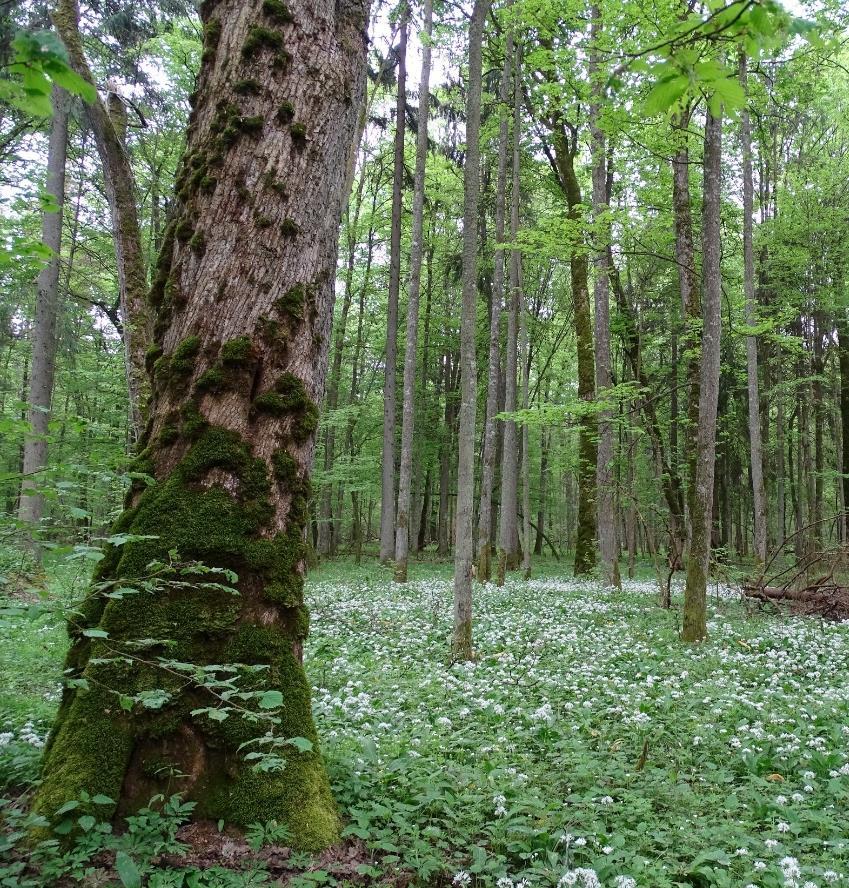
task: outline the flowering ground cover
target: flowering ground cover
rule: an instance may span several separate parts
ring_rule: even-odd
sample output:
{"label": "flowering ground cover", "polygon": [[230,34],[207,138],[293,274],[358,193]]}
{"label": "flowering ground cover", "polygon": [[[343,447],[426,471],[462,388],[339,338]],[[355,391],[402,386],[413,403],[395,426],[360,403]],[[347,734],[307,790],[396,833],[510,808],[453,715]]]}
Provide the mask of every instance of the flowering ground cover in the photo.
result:
{"label": "flowering ground cover", "polygon": [[[553,575],[475,589],[475,663],[448,662],[452,586],[448,570],[421,566],[408,586],[398,587],[378,567],[333,565],[314,574],[308,586],[313,618],[307,661],[319,731],[349,838],[372,852],[355,878],[445,885],[540,886],[815,886],[849,884],[849,625],[762,611],[725,590],[711,601],[710,640],[698,648],[685,647],[678,639],[677,612],[658,609],[653,582],[629,582],[621,593]],[[0,695],[0,778],[20,784],[31,776],[55,701],[63,644],[61,628],[50,620],[6,622],[0,646],[0,669],[28,672]],[[306,884],[340,883],[331,873],[304,862]]]}

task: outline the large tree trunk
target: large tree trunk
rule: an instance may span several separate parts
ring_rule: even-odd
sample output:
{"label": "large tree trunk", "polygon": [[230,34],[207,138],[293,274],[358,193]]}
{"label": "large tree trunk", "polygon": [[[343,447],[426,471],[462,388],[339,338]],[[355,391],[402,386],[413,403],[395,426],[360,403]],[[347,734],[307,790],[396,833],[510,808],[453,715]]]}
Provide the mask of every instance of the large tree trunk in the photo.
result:
{"label": "large tree trunk", "polygon": [[[35,810],[52,818],[61,804],[85,791],[116,799],[118,812],[132,811],[168,787],[196,802],[195,817],[243,824],[274,819],[288,826],[293,847],[316,850],[338,838],[338,822],[312,722],[309,687],[300,660],[309,622],[302,595],[309,479],[332,317],[339,220],[345,199],[347,162],[364,84],[368,2],[290,0],[287,13],[261,0],[223,0],[206,6],[204,61],[178,184],[179,213],[167,232],[151,295],[157,314],[159,356],[154,363],[150,429],[136,468],[155,477],[155,485],[132,489],[115,531],[142,537],[108,551],[97,572],[99,583],[139,589],[137,594],[107,597],[97,584],[71,620],[66,689],[47,749]],[[198,585],[205,577],[182,576],[189,585],[143,584],[154,559],[168,563],[174,550],[181,560],[236,571],[238,595]],[[239,701],[256,719],[245,719],[194,676],[216,664],[245,664],[227,677],[260,696]],[[250,742],[249,750],[271,752],[285,759],[285,770],[257,773],[241,747]],[[255,744],[270,731],[276,739],[307,738],[312,748]],[[249,71],[257,85],[250,97],[235,92],[234,76]],[[159,688],[166,693],[158,709],[144,708],[143,696]],[[194,664],[185,672],[173,663]]]}
{"label": "large tree trunk", "polygon": [[[746,336],[748,398],[748,427],[754,516],[754,542],[755,556],[759,565],[765,564],[767,555],[767,531],[766,498],[764,480],[758,371],[758,342],[755,335]],[[743,231],[744,287],[746,322],[750,328],[756,324],[755,272],[753,244],[754,189],[753,182],[751,125],[747,105],[741,110],[741,128],[743,188]],[[747,83],[746,56],[743,52],[740,57],[740,82],[745,90]]]}
{"label": "large tree trunk", "polygon": [[380,545],[380,561],[387,565],[394,555],[395,541],[395,457],[397,350],[398,316],[401,268],[401,236],[403,204],[404,154],[406,111],[406,58],[409,21],[409,3],[404,0],[401,10],[398,66],[391,231],[390,238],[390,270],[388,300],[385,368],[384,375],[384,411],[382,465]]}
{"label": "large tree trunk", "polygon": [[410,535],[410,519],[413,460],[414,403],[416,380],[416,359],[423,250],[423,227],[426,163],[428,147],[428,124],[432,21],[432,0],[424,0],[424,38],[422,42],[422,64],[419,97],[419,107],[412,221],[410,269],[404,366],[401,447],[395,545],[395,582],[407,582]]}
{"label": "large tree trunk", "polygon": [[[131,437],[135,444],[143,433],[149,389],[145,363],[152,336],[150,312],[147,297],[147,270],[137,211],[135,179],[123,138],[126,123],[120,98],[110,93],[113,109],[108,108],[99,97],[85,108],[95,139],[100,157],[111,216],[115,246],[129,397]],[[85,56],[79,29],[79,0],[60,0],[52,18],[67,49],[71,64],[80,76],[94,84],[94,79]]]}
{"label": "large tree trunk", "polygon": [[504,242],[505,222],[505,199],[509,129],[507,106],[509,99],[513,49],[512,32],[508,32],[505,41],[505,55],[499,92],[500,114],[497,179],[495,199],[495,238],[492,304],[490,315],[489,360],[486,409],[478,522],[478,554],[477,577],[480,582],[489,582],[491,574],[492,499],[495,473],[497,442],[495,417],[498,411],[498,394],[501,369],[500,327],[504,288],[504,250],[500,245]]}
{"label": "large tree trunk", "polygon": [[47,465],[47,437],[53,389],[56,349],[56,327],[59,304],[59,281],[69,113],[69,97],[60,87],[54,87],[52,97],[53,114],[48,149],[46,191],[55,201],[56,207],[42,216],[42,241],[52,252],[50,260],[38,275],[36,309],[32,339],[32,358],[29,382],[29,432],[24,440],[19,518],[27,526],[33,552],[40,560],[41,548],[38,544],[38,528],[43,512],[43,497],[38,491],[45,481],[37,476]]}
{"label": "large tree trunk", "polygon": [[459,418],[455,548],[452,655],[458,660],[467,660],[472,658],[472,569],[474,550],[473,517],[476,391],[477,387],[475,350],[477,285],[477,228],[480,185],[480,129],[482,74],[482,40],[485,20],[490,4],[489,0],[475,0],[469,30],[469,66],[466,108],[466,151],[464,167],[464,207],[461,326],[460,338],[461,394]]}
{"label": "large tree trunk", "polygon": [[720,372],[721,314],[721,159],[722,119],[707,111],[704,140],[703,248],[703,281],[702,292],[703,314],[701,364],[699,383],[699,418],[696,443],[696,471],[690,518],[691,534],[687,566],[682,637],[686,641],[700,641],[706,637],[706,593],[710,557],[716,441],[716,427]]}
{"label": "large tree trunk", "polygon": [[[593,216],[596,237],[600,242],[594,256],[595,276],[594,284],[595,330],[595,371],[596,397],[604,398],[611,384],[610,313],[609,303],[608,246],[610,239],[610,224],[608,218],[608,181],[606,138],[601,126],[600,118],[605,97],[604,76],[601,70],[598,43],[602,27],[600,6],[596,2],[591,9],[591,45],[589,71],[592,95],[590,110],[590,124],[593,161],[592,174]],[[617,523],[613,470],[614,444],[614,431],[611,408],[607,408],[599,414],[596,474],[598,535],[602,577],[605,585],[621,588],[618,558]]]}

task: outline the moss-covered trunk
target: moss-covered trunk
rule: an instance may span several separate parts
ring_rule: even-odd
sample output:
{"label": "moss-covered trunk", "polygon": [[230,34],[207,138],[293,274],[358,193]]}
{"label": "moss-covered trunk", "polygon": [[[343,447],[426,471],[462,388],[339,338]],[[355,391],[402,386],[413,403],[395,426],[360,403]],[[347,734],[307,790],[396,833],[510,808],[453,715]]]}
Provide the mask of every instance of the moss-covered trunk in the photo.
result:
{"label": "moss-covered trunk", "polygon": [[[244,824],[273,818],[288,824],[295,847],[318,848],[337,838],[337,819],[318,747],[301,656],[308,620],[302,597],[309,477],[330,332],[339,219],[346,192],[346,173],[363,86],[367,1],[206,0],[203,9],[205,41],[202,70],[177,187],[177,215],[167,231],[150,300],[156,315],[156,345],[148,356],[154,396],[138,469],[156,480],[132,489],[116,530],[143,537],[108,552],[96,578],[141,591],[110,598],[97,585],[70,621],[69,683],[48,746],[36,810],[51,817],[62,803],[86,791],[115,799],[117,812],[133,810],[159,791],[181,791],[197,803],[196,816]],[[231,707],[257,711],[258,697],[227,702],[179,663],[207,667],[237,664],[238,690],[281,701],[274,735],[307,738],[313,749],[281,748],[286,769],[257,773],[241,745],[268,731],[267,718],[243,718]],[[139,582],[155,559],[168,560],[175,549],[180,558],[236,571],[238,595],[197,582],[148,588]],[[159,690],[159,708],[145,708],[140,693]]]}

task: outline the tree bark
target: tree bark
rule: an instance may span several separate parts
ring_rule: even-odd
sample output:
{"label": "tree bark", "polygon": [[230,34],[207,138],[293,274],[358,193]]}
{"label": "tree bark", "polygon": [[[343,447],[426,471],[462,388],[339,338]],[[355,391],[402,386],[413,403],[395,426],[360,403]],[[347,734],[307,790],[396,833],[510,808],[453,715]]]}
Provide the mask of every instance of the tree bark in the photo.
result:
{"label": "tree bark", "polygon": [[398,317],[401,265],[401,235],[403,206],[404,154],[406,123],[406,58],[410,11],[408,2],[403,1],[400,13],[395,138],[390,247],[390,273],[388,298],[386,351],[384,379],[384,408],[381,501],[380,560],[386,565],[392,560],[395,546],[395,462],[397,350]]}
{"label": "tree bark", "polygon": [[[115,530],[133,535],[132,542],[107,550],[91,592],[71,618],[66,690],[49,741],[34,810],[48,817],[83,791],[116,799],[118,813],[133,811],[169,786],[197,803],[194,817],[243,824],[274,819],[288,827],[292,847],[315,850],[337,840],[339,825],[317,741],[301,657],[309,620],[302,595],[309,481],[331,324],[339,223],[346,193],[346,165],[365,79],[367,1],[289,0],[291,19],[261,0],[221,0],[205,7],[205,56],[178,181],[179,213],[168,229],[151,294],[157,313],[158,346],[147,444],[135,467],[156,479],[151,487],[134,486]],[[221,722],[221,699],[192,676],[217,664],[245,664],[231,675],[241,689],[270,696],[279,723],[269,722],[255,697],[242,702],[255,721],[232,712]],[[167,581],[145,586],[153,560],[168,564],[175,550],[180,561],[236,571],[238,596],[205,587],[190,566],[181,587]],[[258,774],[243,753],[270,731],[277,739],[304,737],[312,747],[271,746],[285,761],[285,769]],[[250,97],[235,92],[232,75],[249,71],[259,84]],[[157,689],[166,692],[160,708],[145,708],[138,695]],[[137,594],[106,598],[103,584],[139,589]],[[193,664],[191,672],[180,671],[174,663]]]}
{"label": "tree bark", "polygon": [[[595,328],[595,381],[597,398],[604,398],[611,385],[611,369],[608,246],[610,239],[610,224],[607,218],[608,206],[608,180],[606,137],[601,125],[601,115],[605,97],[604,83],[598,43],[602,29],[601,8],[596,2],[591,8],[589,75],[591,84],[590,125],[592,149],[592,191],[595,237],[599,242],[594,258],[595,273],[594,288]],[[613,472],[614,434],[611,408],[605,408],[598,417],[598,437],[596,471],[598,537],[602,577],[607,586],[621,588],[618,558],[617,523]]]}
{"label": "tree bark", "polygon": [[721,320],[721,179],[722,119],[708,110],[705,123],[704,147],[703,242],[702,288],[703,316],[701,360],[699,383],[699,415],[696,445],[696,471],[690,518],[691,530],[685,591],[682,638],[689,642],[702,641],[706,636],[706,595],[710,556],[716,443],[716,427],[720,372]]}
{"label": "tree bark", "polygon": [[497,448],[495,417],[498,411],[498,394],[501,369],[500,327],[504,289],[504,250],[500,245],[504,242],[505,224],[505,202],[509,129],[507,106],[509,100],[513,50],[512,32],[508,32],[505,39],[505,55],[499,92],[500,113],[497,180],[495,199],[495,238],[492,301],[490,316],[489,359],[486,411],[478,522],[478,554],[477,577],[479,582],[489,582],[491,575],[492,502]]}
{"label": "tree bark", "polygon": [[[518,568],[518,446],[517,423],[509,418],[503,425],[499,522],[498,533],[499,539],[496,584],[503,585],[507,571]],[[507,326],[505,356],[504,413],[515,412],[517,405],[517,377],[519,320],[521,297],[521,256],[517,249],[511,247],[509,274],[509,300],[507,306]],[[520,174],[520,107],[519,100],[514,93],[512,148],[512,165],[510,231],[511,240],[515,243],[519,226]],[[519,89],[520,63],[518,51],[514,60],[513,73],[515,88]]]}
{"label": "tree bark", "polygon": [[482,67],[482,42],[485,20],[490,4],[489,0],[475,0],[469,30],[469,65],[466,108],[466,151],[464,167],[464,198],[461,331],[460,336],[461,395],[459,419],[457,487],[455,535],[454,593],[452,654],[456,660],[472,659],[472,568],[474,552],[473,517],[476,393],[477,386],[475,349],[477,284],[477,227],[480,184],[480,134]]}
{"label": "tree bark", "polygon": [[[691,439],[696,436],[699,422],[700,347],[699,338],[699,326],[701,322],[701,309],[696,269],[689,181],[689,169],[688,130],[690,115],[688,110],[680,114],[674,123],[673,132],[678,138],[678,146],[672,160],[673,186],[673,211],[676,247],[675,252],[685,329],[683,343],[686,356],[687,392],[688,399],[686,429],[685,434]],[[692,511],[697,457],[696,448],[690,447],[686,449],[687,455],[687,507],[688,539],[691,533],[690,516]]]}
{"label": "tree bark", "polygon": [[48,437],[56,354],[56,327],[59,308],[59,282],[68,134],[69,96],[60,87],[54,87],[51,99],[53,112],[48,148],[46,192],[55,202],[55,208],[42,215],[42,241],[52,252],[50,259],[38,275],[36,311],[32,335],[32,355],[29,382],[29,431],[24,441],[22,467],[23,476],[19,504],[19,518],[27,526],[28,542],[35,557],[41,561],[41,548],[38,542],[38,527],[43,515],[43,495],[38,491],[45,481],[37,476],[47,465]]}
{"label": "tree bark", "polygon": [[[766,497],[764,479],[758,370],[758,341],[756,336],[751,334],[746,338],[748,398],[748,427],[754,518],[754,542],[755,556],[759,565],[765,565],[767,556],[767,530]],[[743,202],[743,227],[744,287],[746,322],[751,329],[757,322],[757,313],[755,289],[755,273],[753,243],[754,194],[752,163],[752,137],[748,106],[744,105],[741,114],[740,132],[742,147]],[[739,77],[743,90],[747,89],[747,66],[745,53],[740,54]]]}
{"label": "tree bark", "polygon": [[[123,140],[119,116],[112,113],[98,96],[95,101],[85,106],[100,157],[112,222],[123,329],[130,414],[131,439],[134,444],[141,438],[144,427],[149,389],[145,360],[152,339],[151,316],[147,299],[147,272],[137,210],[135,178]],[[79,29],[79,0],[59,0],[52,18],[67,50],[71,64],[79,75],[94,85],[94,79],[85,56]],[[111,94],[113,101],[120,101]]]}
{"label": "tree bark", "polygon": [[407,581],[410,532],[411,491],[413,468],[413,439],[415,411],[416,360],[423,251],[423,226],[426,164],[428,148],[428,125],[431,55],[431,42],[433,19],[432,0],[424,0],[424,38],[422,42],[422,57],[412,219],[410,269],[403,382],[402,422],[397,517],[396,523],[394,580],[402,584]]}
{"label": "tree bark", "polygon": [[[838,358],[840,378],[839,387],[839,403],[842,437],[842,463],[840,467],[843,496],[844,508],[849,509],[849,320],[846,313],[846,309],[838,310],[837,322],[838,342]],[[844,536],[849,538],[849,521],[844,520]]]}

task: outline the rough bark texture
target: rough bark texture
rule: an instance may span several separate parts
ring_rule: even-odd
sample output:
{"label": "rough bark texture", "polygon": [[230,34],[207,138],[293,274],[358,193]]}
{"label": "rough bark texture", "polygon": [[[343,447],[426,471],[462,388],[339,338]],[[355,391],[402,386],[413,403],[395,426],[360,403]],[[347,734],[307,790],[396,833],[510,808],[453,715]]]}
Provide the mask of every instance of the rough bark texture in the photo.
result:
{"label": "rough bark texture", "polygon": [[[761,430],[760,403],[758,373],[758,342],[756,336],[749,334],[746,339],[748,396],[748,426],[754,518],[754,546],[756,559],[761,566],[767,561],[767,523]],[[752,142],[751,127],[748,105],[741,110],[740,132],[742,147],[743,199],[743,226],[744,288],[746,323],[750,328],[757,323],[753,237],[754,197],[752,162]],[[746,54],[741,54],[739,79],[745,90],[747,83]]]}
{"label": "rough bark texture", "polygon": [[703,241],[703,283],[702,287],[703,319],[695,484],[690,516],[691,534],[687,567],[682,636],[685,641],[700,641],[706,637],[706,592],[710,557],[716,441],[716,427],[720,372],[721,308],[722,287],[720,262],[721,254],[720,204],[721,200],[721,151],[722,119],[707,111],[704,142],[704,181],[702,233]]}
{"label": "rough bark texture", "polygon": [[401,11],[398,65],[392,211],[390,243],[390,268],[387,319],[387,335],[384,380],[384,407],[381,502],[380,561],[388,564],[393,557],[395,545],[395,456],[397,352],[398,313],[401,266],[401,238],[406,108],[406,59],[409,16],[409,3],[403,2]]}
{"label": "rough bark texture", "polygon": [[476,369],[475,340],[477,285],[477,228],[480,185],[480,135],[482,60],[482,40],[485,20],[490,4],[489,0],[475,0],[469,30],[469,63],[466,110],[466,151],[464,169],[464,209],[461,331],[460,339],[461,391],[459,417],[457,491],[456,505],[453,626],[452,654],[457,659],[466,660],[472,658],[472,568],[474,552],[473,518],[476,390]]}
{"label": "rough bark texture", "polygon": [[412,221],[409,292],[408,297],[403,386],[401,449],[396,529],[394,578],[396,582],[407,582],[410,536],[410,518],[413,460],[414,404],[416,380],[416,360],[423,251],[423,227],[426,163],[428,147],[428,124],[432,21],[432,0],[424,0],[424,38],[422,42],[422,64],[419,94],[419,107]]}
{"label": "rough bark texture", "polygon": [[38,275],[36,308],[32,339],[32,360],[29,381],[29,432],[24,441],[22,467],[23,476],[19,508],[20,520],[31,527],[33,553],[40,556],[40,548],[37,543],[37,527],[43,515],[43,497],[37,490],[44,482],[37,476],[47,465],[47,437],[53,389],[56,349],[56,327],[59,304],[59,279],[68,131],[69,98],[62,88],[54,87],[52,95],[53,116],[48,147],[46,193],[56,201],[56,211],[44,213],[42,224],[42,242],[52,250],[52,257]]}
{"label": "rough bark texture", "polygon": [[497,448],[495,415],[497,414],[499,381],[501,370],[500,327],[504,290],[504,250],[499,245],[504,242],[505,224],[505,201],[509,129],[507,106],[510,96],[513,44],[512,34],[508,33],[505,40],[505,55],[499,92],[500,112],[497,178],[495,200],[495,237],[492,303],[490,315],[489,364],[478,523],[478,554],[477,577],[480,582],[488,582],[491,577],[492,498],[495,474],[495,461]]}
{"label": "rough bark texture", "polygon": [[[261,0],[221,0],[204,4],[204,60],[177,185],[177,214],[166,235],[150,297],[157,314],[151,417],[136,468],[154,477],[153,486],[132,488],[116,530],[149,537],[109,550],[96,578],[132,587],[153,559],[168,559],[168,552],[238,572],[238,596],[190,586],[107,599],[96,586],[69,623],[68,677],[86,681],[66,689],[48,745],[35,810],[48,816],[83,790],[117,799],[119,812],[132,810],[169,786],[197,802],[196,816],[242,824],[273,819],[288,825],[294,846],[314,850],[338,838],[338,821],[317,743],[301,656],[309,622],[302,595],[310,470],[331,324],[339,221],[345,197],[346,164],[364,84],[368,3],[294,0],[287,7]],[[257,774],[238,747],[268,730],[233,714],[222,722],[191,711],[217,704],[208,691],[161,668],[158,657],[198,664],[244,664],[266,668],[241,675],[250,690],[282,692],[278,736],[308,738],[313,751],[286,751],[286,770]],[[172,695],[160,709],[120,708],[111,689],[129,697],[159,687]],[[248,76],[255,85],[247,94],[234,86]]]}
{"label": "rough bark texture", "polygon": [[[131,437],[134,442],[141,438],[149,390],[144,358],[151,343],[151,314],[147,301],[147,270],[138,217],[134,175],[122,136],[121,115],[112,113],[98,96],[95,101],[85,106],[100,157],[113,228],[125,351],[129,397]],[[71,64],[80,76],[93,84],[94,78],[86,60],[79,30],[79,0],[60,0],[52,18],[67,50]],[[109,94],[114,102],[119,98]]]}
{"label": "rough bark texture", "polygon": [[[605,98],[598,43],[602,27],[600,6],[596,3],[591,10],[591,44],[589,72],[591,82],[592,100],[590,107],[590,125],[593,162],[592,173],[593,217],[596,238],[600,242],[594,256],[595,358],[596,397],[603,398],[611,385],[611,365],[608,246],[610,238],[610,225],[607,218],[608,202],[606,137],[600,119]],[[597,493],[597,512],[599,551],[603,581],[607,586],[621,587],[618,559],[617,524],[613,470],[614,448],[614,430],[612,422],[612,411],[609,407],[599,414],[596,475]]]}

